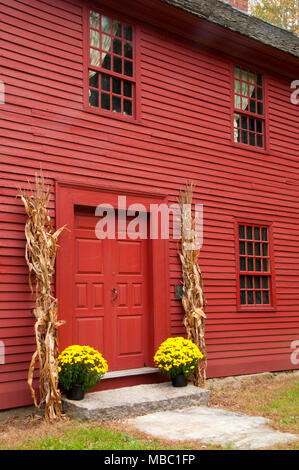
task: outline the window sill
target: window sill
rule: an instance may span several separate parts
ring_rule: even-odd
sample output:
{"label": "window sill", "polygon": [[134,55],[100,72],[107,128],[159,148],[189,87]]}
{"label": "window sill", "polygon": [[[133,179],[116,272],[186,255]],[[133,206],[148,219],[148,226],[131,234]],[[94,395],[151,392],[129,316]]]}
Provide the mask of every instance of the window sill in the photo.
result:
{"label": "window sill", "polygon": [[234,147],[253,152],[258,153],[264,154],[268,154],[270,153],[268,149],[264,148],[250,146],[246,144],[239,143],[232,141],[231,145]]}
{"label": "window sill", "polygon": [[140,123],[140,119],[138,117],[134,116],[124,115],[116,112],[112,112],[108,111],[106,112],[98,108],[94,108],[90,106],[84,106],[84,111],[98,116],[104,118],[109,118],[114,120],[118,120],[134,124],[138,124]]}
{"label": "window sill", "polygon": [[267,307],[253,306],[254,307],[244,306],[245,307],[238,306],[236,311],[241,313],[244,312],[262,312],[260,313],[267,312],[275,312],[277,311],[277,307],[271,306]]}

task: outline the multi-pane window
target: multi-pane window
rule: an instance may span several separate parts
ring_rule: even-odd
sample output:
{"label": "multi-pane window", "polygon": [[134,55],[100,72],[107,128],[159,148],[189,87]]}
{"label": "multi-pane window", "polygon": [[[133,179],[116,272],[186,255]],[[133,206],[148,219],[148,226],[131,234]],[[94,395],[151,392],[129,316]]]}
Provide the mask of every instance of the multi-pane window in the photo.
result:
{"label": "multi-pane window", "polygon": [[256,225],[239,224],[238,228],[239,238],[239,302],[241,306],[271,306],[271,273],[270,254],[269,231],[269,227]]}
{"label": "multi-pane window", "polygon": [[134,36],[134,30],[132,26],[111,17],[106,16],[90,10],[89,15],[89,55],[88,59],[89,63],[88,69],[89,87],[89,106],[107,111],[118,113],[123,115],[134,116],[135,76],[134,69],[135,59]]}
{"label": "multi-pane window", "polygon": [[264,119],[265,109],[265,101],[264,82],[263,75],[246,68],[235,65],[234,68],[234,142],[241,143],[252,147],[265,148],[265,123]]}

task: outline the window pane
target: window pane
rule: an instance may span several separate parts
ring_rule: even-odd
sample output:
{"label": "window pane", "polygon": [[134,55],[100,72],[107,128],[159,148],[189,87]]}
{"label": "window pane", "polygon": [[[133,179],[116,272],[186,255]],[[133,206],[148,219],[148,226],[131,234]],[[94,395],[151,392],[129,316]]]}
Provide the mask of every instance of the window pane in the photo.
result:
{"label": "window pane", "polygon": [[117,112],[121,112],[121,98],[119,97],[113,96],[112,99],[112,107],[113,111]]}
{"label": "window pane", "polygon": [[106,91],[110,91],[110,76],[105,74],[102,74],[101,81],[101,86],[102,90]]}
{"label": "window pane", "polygon": [[264,144],[263,146],[263,135],[259,134],[257,134],[257,146],[261,148],[263,148]]}
{"label": "window pane", "polygon": [[250,133],[249,136],[249,143],[251,146],[255,146],[256,145],[255,142],[255,135],[254,133]]}
{"label": "window pane", "polygon": [[246,258],[242,257],[240,257],[240,270],[242,271],[246,271]]}
{"label": "window pane", "polygon": [[241,130],[236,128],[234,128],[234,141],[237,142],[241,142]]}
{"label": "window pane", "polygon": [[241,109],[241,97],[237,95],[236,94],[234,98],[235,104],[235,108],[240,109]]}
{"label": "window pane", "polygon": [[240,94],[241,90],[240,83],[242,83],[238,80],[235,80],[234,83],[234,92]]}
{"label": "window pane", "polygon": [[122,59],[118,58],[119,57],[114,57],[113,60],[113,71],[117,73],[122,74]]}
{"label": "window pane", "polygon": [[132,101],[124,99],[124,113],[128,115],[132,115]]}
{"label": "window pane", "polygon": [[249,130],[254,131],[255,131],[255,119],[249,118]]}
{"label": "window pane", "polygon": [[239,237],[240,239],[244,239],[245,237],[245,227],[243,225],[239,225]]}
{"label": "window pane", "polygon": [[249,75],[249,80],[251,83],[255,83],[255,72],[250,72]]}
{"label": "window pane", "polygon": [[263,128],[262,121],[258,120],[256,120],[256,130],[258,133],[262,133],[263,132]]}
{"label": "window pane", "polygon": [[98,67],[100,62],[100,52],[98,50],[90,48],[90,64]]}
{"label": "window pane", "polygon": [[268,229],[266,228],[262,228],[262,239],[263,241],[267,241],[268,239]]}
{"label": "window pane", "polygon": [[247,226],[247,239],[252,240],[252,228],[251,226]]}
{"label": "window pane", "polygon": [[251,85],[250,88],[250,97],[252,98],[256,98],[256,87]]}
{"label": "window pane", "polygon": [[133,31],[131,26],[125,24],[124,27],[124,38],[129,41],[132,41],[133,39]]}
{"label": "window pane", "polygon": [[250,304],[250,305],[254,304],[254,298],[253,291],[248,291],[248,304]]}
{"label": "window pane", "polygon": [[121,94],[121,79],[113,78],[112,81],[112,89],[113,93],[120,94]]}
{"label": "window pane", "polygon": [[133,48],[131,44],[127,43],[125,43],[124,46],[124,53],[125,57],[130,58],[132,59],[133,57]]}
{"label": "window pane", "polygon": [[244,275],[240,275],[240,287],[241,289],[245,289],[245,277]]}
{"label": "window pane", "polygon": [[90,32],[90,46],[91,46],[99,48],[100,46],[100,36],[99,32],[91,29]]}
{"label": "window pane", "polygon": [[257,89],[257,99],[259,100],[263,100],[263,89],[259,87]]}
{"label": "window pane", "polygon": [[267,291],[263,291],[263,303],[265,304],[269,304],[269,292]]}
{"label": "window pane", "polygon": [[92,90],[89,90],[89,105],[91,106],[98,107],[99,105],[99,95],[98,91],[94,90],[90,89]]}
{"label": "window pane", "polygon": [[254,265],[253,258],[248,258],[248,271],[254,271]]}
{"label": "window pane", "polygon": [[114,20],[113,23],[113,34],[118,37],[122,37],[122,23],[118,21]]}
{"label": "window pane", "polygon": [[101,28],[103,32],[107,32],[105,33],[111,34],[111,19],[102,15],[101,18]]}
{"label": "window pane", "polygon": [[122,55],[122,41],[118,39],[113,39],[113,53],[120,55]]}
{"label": "window pane", "polygon": [[256,291],[255,294],[255,303],[257,304],[261,304],[261,293],[260,291]]}
{"label": "window pane", "polygon": [[242,139],[242,143],[247,144],[248,142],[248,132],[242,131],[241,133]]}
{"label": "window pane", "polygon": [[247,254],[249,255],[253,255],[253,243],[251,242],[247,242]]}
{"label": "window pane", "polygon": [[267,243],[263,243],[262,246],[262,250],[263,256],[268,256],[268,245]]}
{"label": "window pane", "polygon": [[250,112],[255,113],[256,113],[256,101],[254,100],[250,100]]}
{"label": "window pane", "polygon": [[255,281],[255,287],[256,289],[260,289],[261,285],[261,280],[260,276],[256,276],[254,277]]}
{"label": "window pane", "polygon": [[261,254],[260,243],[255,243],[255,256],[260,256]]}
{"label": "window pane", "polygon": [[89,73],[89,86],[91,87],[98,88],[99,86],[99,73],[92,70],[90,70]]}
{"label": "window pane", "polygon": [[247,81],[248,81],[248,73],[247,69],[242,69],[242,80]]}
{"label": "window pane", "polygon": [[247,289],[253,289],[253,276],[247,276]]}
{"label": "window pane", "polygon": [[124,96],[128,97],[132,97],[132,84],[128,82],[124,82],[124,90],[123,92]]}
{"label": "window pane", "polygon": [[254,230],[254,236],[255,240],[260,240],[260,227],[255,227]]}
{"label": "window pane", "polygon": [[129,61],[126,61],[125,59],[124,68],[124,74],[127,76],[133,76],[133,63]]}
{"label": "window pane", "polygon": [[257,272],[261,272],[261,260],[260,258],[256,258],[255,261],[255,265],[256,265],[255,269]]}
{"label": "window pane", "polygon": [[262,74],[258,73],[257,76],[257,83],[260,87],[261,86],[263,85],[263,81]]}
{"label": "window pane", "polygon": [[110,95],[105,93],[101,93],[101,108],[103,109],[110,110]]}
{"label": "window pane", "polygon": [[240,241],[239,244],[239,249],[240,255],[244,255],[246,254],[245,251],[245,243],[244,241]]}
{"label": "window pane", "polygon": [[240,115],[236,113],[234,113],[234,123],[235,127],[240,127]]}
{"label": "window pane", "polygon": [[234,66],[234,74],[235,78],[240,78],[240,67],[238,66]]}
{"label": "window pane", "polygon": [[94,28],[99,29],[99,14],[95,12],[91,11],[90,12],[90,26]]}
{"label": "window pane", "polygon": [[242,98],[242,110],[248,111],[248,98]]}
{"label": "window pane", "polygon": [[264,114],[263,111],[263,103],[259,102],[257,102],[257,112],[259,115],[263,115]]}
{"label": "window pane", "polygon": [[245,291],[241,291],[240,294],[240,302],[242,305],[246,304],[246,293]]}
{"label": "window pane", "polygon": [[265,259],[263,259],[263,270],[264,272],[268,272],[269,270],[269,262],[267,258]]}
{"label": "window pane", "polygon": [[267,276],[263,276],[262,279],[262,285],[263,289],[268,289],[269,285],[268,286],[269,282],[268,284],[268,278]]}
{"label": "window pane", "polygon": [[109,52],[111,51],[111,37],[105,34],[102,34],[102,42],[101,46],[102,50]]}
{"label": "window pane", "polygon": [[111,56],[112,55],[103,53],[102,56],[102,67],[108,70],[111,70]]}
{"label": "window pane", "polygon": [[246,116],[242,116],[241,119],[241,125],[242,129],[247,129],[248,125],[248,120]]}
{"label": "window pane", "polygon": [[242,85],[242,95],[249,97],[248,96],[249,91],[248,87],[248,84],[243,82]]}

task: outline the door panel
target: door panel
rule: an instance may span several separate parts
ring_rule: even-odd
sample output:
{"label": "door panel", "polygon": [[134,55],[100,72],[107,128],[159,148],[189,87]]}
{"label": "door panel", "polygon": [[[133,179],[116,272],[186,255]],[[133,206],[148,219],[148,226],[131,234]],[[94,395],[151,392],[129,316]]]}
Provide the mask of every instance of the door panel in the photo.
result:
{"label": "door panel", "polygon": [[148,240],[132,240],[121,233],[121,240],[98,240],[95,235],[95,226],[99,219],[95,214],[94,208],[81,208],[76,209],[75,214],[73,260],[73,290],[72,301],[73,305],[72,328],[73,344],[86,344],[96,348],[102,353],[108,362],[110,370],[116,370],[141,367],[149,360],[149,318],[148,273],[149,265]]}

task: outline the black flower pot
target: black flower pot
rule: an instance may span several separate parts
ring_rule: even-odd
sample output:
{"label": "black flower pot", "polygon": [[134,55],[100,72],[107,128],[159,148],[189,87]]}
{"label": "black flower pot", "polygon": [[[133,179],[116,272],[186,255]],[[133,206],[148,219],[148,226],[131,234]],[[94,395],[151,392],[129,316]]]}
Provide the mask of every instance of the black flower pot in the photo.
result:
{"label": "black flower pot", "polygon": [[184,374],[180,374],[176,376],[171,378],[173,386],[176,387],[182,387],[187,386],[187,380]]}
{"label": "black flower pot", "polygon": [[83,390],[81,384],[73,384],[69,390],[67,392],[67,398],[73,400],[82,400],[84,397],[85,392]]}

